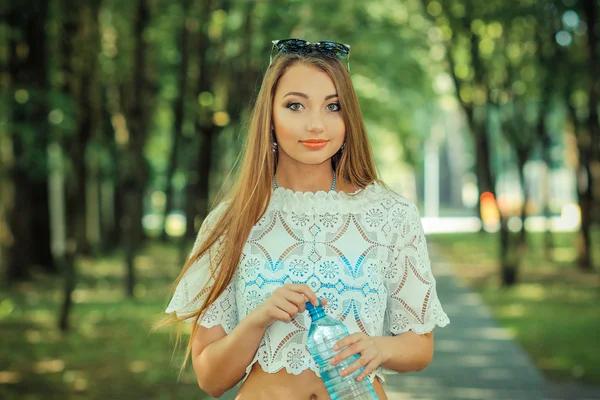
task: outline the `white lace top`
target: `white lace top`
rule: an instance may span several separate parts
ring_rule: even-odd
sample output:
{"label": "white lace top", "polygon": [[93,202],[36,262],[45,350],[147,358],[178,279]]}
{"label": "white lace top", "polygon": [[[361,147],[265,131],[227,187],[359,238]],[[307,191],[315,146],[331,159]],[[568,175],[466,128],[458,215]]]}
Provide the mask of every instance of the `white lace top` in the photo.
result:
{"label": "white lace top", "polygon": [[[301,283],[309,285],[318,296],[327,298],[326,313],[343,322],[351,333],[362,332],[372,336],[391,336],[411,330],[420,334],[430,332],[436,325],[445,326],[450,322],[437,297],[435,280],[431,271],[426,243],[418,211],[414,204],[375,182],[353,195],[335,191],[311,193],[294,192],[284,188],[275,189],[266,213],[252,229],[246,243],[236,272],[231,283],[199,321],[205,328],[220,325],[229,334],[242,319],[263,302],[277,288],[287,283]],[[265,372],[274,373],[284,368],[289,374],[298,374],[309,368],[319,375],[318,368],[306,345],[310,318],[307,311],[299,314],[290,322],[277,321],[267,329],[251,364],[247,367],[245,379],[256,361]],[[194,300],[208,281],[208,265],[220,243],[216,242],[188,271],[177,287],[166,312],[175,312],[183,318],[198,309],[204,297]],[[222,203],[208,215],[199,232],[193,252],[203,239],[203,235],[228,204]],[[380,368],[370,375],[371,382],[376,375],[383,379],[382,372],[395,372]]]}

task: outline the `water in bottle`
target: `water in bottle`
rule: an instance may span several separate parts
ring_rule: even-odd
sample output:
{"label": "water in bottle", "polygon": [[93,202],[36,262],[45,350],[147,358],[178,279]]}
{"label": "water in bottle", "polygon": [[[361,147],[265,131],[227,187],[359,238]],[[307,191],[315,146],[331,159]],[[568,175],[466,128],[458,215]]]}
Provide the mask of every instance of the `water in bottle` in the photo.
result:
{"label": "water in bottle", "polygon": [[307,343],[308,349],[319,366],[322,379],[332,400],[378,400],[372,385],[367,377],[361,381],[356,380],[357,376],[363,371],[364,366],[347,376],[340,376],[340,372],[354,363],[359,358],[358,354],[353,355],[333,366],[328,363],[340,351],[334,351],[333,346],[341,339],[350,334],[343,323],[325,314],[319,299],[319,304],[316,308],[311,302],[306,302],[306,308],[309,312],[312,322],[309,330]]}

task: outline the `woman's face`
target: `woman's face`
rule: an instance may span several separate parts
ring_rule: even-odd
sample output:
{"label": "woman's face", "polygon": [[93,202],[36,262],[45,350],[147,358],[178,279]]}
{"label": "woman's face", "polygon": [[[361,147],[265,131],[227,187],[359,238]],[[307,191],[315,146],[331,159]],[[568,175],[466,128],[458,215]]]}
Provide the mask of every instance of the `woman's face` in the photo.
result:
{"label": "woman's face", "polygon": [[[290,67],[279,80],[273,103],[273,121],[278,149],[278,163],[297,163],[317,165],[329,160],[340,148],[344,142],[345,128],[335,86],[327,73],[315,67],[297,63]],[[308,140],[323,141],[312,146],[302,143]]]}

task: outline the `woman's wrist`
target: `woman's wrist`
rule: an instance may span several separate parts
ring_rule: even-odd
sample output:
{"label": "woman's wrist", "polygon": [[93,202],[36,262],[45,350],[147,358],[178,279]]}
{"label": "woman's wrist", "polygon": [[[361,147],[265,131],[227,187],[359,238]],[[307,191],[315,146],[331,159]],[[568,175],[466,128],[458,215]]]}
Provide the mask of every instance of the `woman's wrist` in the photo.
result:
{"label": "woman's wrist", "polygon": [[381,365],[383,366],[389,361],[391,357],[391,353],[388,345],[387,347],[386,340],[384,340],[388,337],[380,336],[375,336],[374,335],[373,340],[381,356],[382,360]]}
{"label": "woman's wrist", "polygon": [[422,370],[430,363],[433,353],[433,333],[424,334],[422,335],[410,331],[397,335],[393,336],[373,337],[377,347],[381,350],[381,354],[384,361],[381,364],[382,367],[399,372],[413,372]]}
{"label": "woman's wrist", "polygon": [[260,316],[260,313],[256,312],[256,308],[255,310],[251,311],[247,316],[240,321],[240,325],[244,325],[243,330],[246,334],[253,333],[251,334],[257,333],[262,336],[266,331],[269,325],[268,321],[263,321]]}

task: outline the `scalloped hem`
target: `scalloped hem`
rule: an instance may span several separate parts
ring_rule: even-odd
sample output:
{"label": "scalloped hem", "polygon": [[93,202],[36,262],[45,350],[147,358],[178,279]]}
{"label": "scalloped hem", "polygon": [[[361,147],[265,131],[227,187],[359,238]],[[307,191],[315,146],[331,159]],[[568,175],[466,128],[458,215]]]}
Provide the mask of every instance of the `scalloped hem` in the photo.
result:
{"label": "scalloped hem", "polygon": [[[198,322],[198,325],[209,329],[214,327],[217,326],[221,326],[227,335],[228,334],[232,332],[233,328],[230,329],[228,328],[220,322],[216,321],[212,322],[208,322],[202,321],[201,318]],[[181,320],[186,323],[193,323],[194,321],[194,316],[189,318]]]}
{"label": "scalloped hem", "polygon": [[226,334],[230,334],[233,331],[234,327],[230,328],[226,327],[228,326],[223,325],[223,323],[218,321],[212,322],[199,321],[199,325],[201,326],[209,329],[217,326],[221,326],[225,332]]}
{"label": "scalloped hem", "polygon": [[[310,364],[308,368],[305,368],[298,371],[290,370],[285,364],[273,372],[267,371],[269,365],[265,366],[256,356],[251,363],[247,366],[245,375],[239,383],[238,385],[243,384],[249,375],[251,371],[254,364],[258,363],[262,370],[270,374],[279,372],[284,369],[288,374],[296,376],[307,370],[311,370],[320,378],[321,376],[318,369],[314,369]],[[376,370],[368,375],[371,384],[373,384],[376,375],[380,379],[382,383],[385,383],[386,381],[384,374],[386,375],[385,368],[379,366]],[[386,374],[398,373],[394,371]]]}
{"label": "scalloped hem", "polygon": [[446,314],[444,314],[445,318],[441,320],[437,320],[432,323],[429,323],[425,325],[415,325],[407,327],[405,330],[397,331],[391,331],[390,329],[391,334],[395,335],[399,335],[407,332],[412,331],[417,334],[423,335],[424,334],[431,333],[436,326],[442,328],[449,325],[450,321]]}

